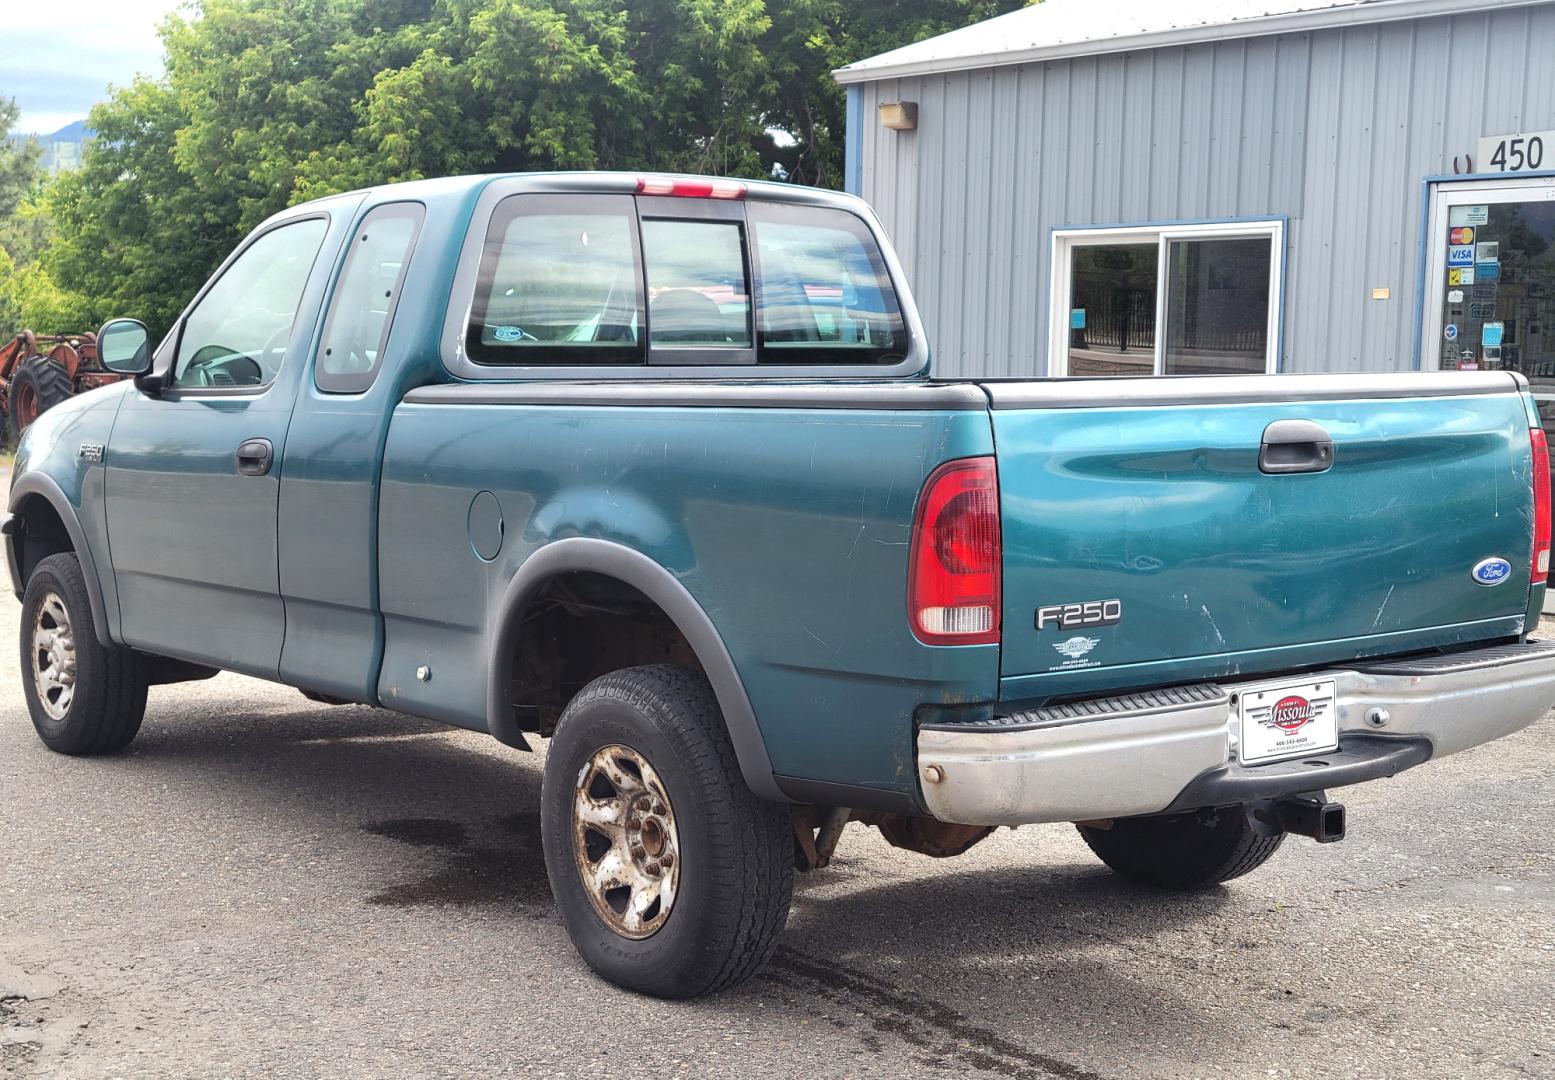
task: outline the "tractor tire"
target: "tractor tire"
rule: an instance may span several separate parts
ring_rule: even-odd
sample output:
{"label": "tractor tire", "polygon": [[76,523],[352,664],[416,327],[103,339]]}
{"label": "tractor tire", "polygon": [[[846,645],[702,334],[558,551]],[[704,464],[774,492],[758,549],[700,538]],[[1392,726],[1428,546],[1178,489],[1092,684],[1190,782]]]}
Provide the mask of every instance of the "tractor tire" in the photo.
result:
{"label": "tractor tire", "polygon": [[47,357],[40,355],[19,361],[11,382],[8,395],[8,416],[6,422],[9,441],[16,443],[25,430],[39,415],[73,396],[72,380],[63,366]]}

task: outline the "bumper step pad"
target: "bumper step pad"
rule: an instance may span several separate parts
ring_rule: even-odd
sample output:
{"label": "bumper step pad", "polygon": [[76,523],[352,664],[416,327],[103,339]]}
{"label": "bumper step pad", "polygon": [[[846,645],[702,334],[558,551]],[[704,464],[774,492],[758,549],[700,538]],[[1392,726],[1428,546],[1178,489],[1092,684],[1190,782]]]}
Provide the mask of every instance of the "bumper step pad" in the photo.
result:
{"label": "bumper step pad", "polygon": [[1203,683],[1097,698],[1086,699],[1025,709],[1011,713],[947,719],[942,716],[933,722],[921,725],[924,730],[958,731],[975,730],[1019,730],[1060,726],[1068,724],[1137,716],[1229,703],[1229,693],[1216,684]]}

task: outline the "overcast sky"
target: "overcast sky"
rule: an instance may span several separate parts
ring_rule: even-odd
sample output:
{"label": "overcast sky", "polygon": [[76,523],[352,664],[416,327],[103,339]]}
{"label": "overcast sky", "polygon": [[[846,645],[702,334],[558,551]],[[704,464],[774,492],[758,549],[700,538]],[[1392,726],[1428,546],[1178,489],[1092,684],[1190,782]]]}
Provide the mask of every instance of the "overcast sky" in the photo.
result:
{"label": "overcast sky", "polygon": [[21,110],[19,131],[46,135],[75,120],[84,119],[91,105],[104,98],[109,85],[127,85],[136,73],[157,74],[161,71],[161,47],[155,29],[167,13],[185,6],[182,0],[2,0],[3,49],[0,53],[0,96],[16,98]]}

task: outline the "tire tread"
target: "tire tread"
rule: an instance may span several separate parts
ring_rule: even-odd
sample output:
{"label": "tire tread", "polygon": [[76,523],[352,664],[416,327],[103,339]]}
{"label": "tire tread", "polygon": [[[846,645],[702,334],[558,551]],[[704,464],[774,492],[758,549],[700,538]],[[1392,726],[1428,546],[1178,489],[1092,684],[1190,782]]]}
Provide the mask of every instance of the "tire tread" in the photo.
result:
{"label": "tire tread", "polygon": [[700,673],[671,665],[656,664],[618,670],[595,679],[572,700],[568,714],[600,699],[611,699],[647,715],[666,736],[694,788],[717,796],[708,800],[705,817],[716,826],[707,830],[711,846],[704,861],[708,893],[717,899],[708,906],[710,924],[705,939],[719,943],[673,986],[635,987],[661,996],[687,998],[713,993],[749,979],[769,960],[788,917],[794,876],[790,819],[786,806],[758,799],[746,785],[710,685]]}
{"label": "tire tread", "polygon": [[[33,572],[22,608],[21,649],[22,677],[29,710],[41,739],[54,751],[73,756],[91,756],[121,751],[133,741],[143,720],[148,690],[147,670],[141,655],[119,646],[104,646],[97,638],[84,577],[77,555],[63,552],[43,559]],[[41,591],[44,578],[54,579],[69,611],[77,658],[77,680],[74,699],[62,732],[54,733],[44,729],[50,718],[42,719],[30,675],[30,614],[36,591]]]}
{"label": "tire tread", "polygon": [[1086,826],[1076,826],[1087,845],[1110,869],[1129,880],[1159,888],[1184,891],[1205,888],[1238,878],[1258,868],[1278,850],[1285,835],[1263,836],[1252,828],[1241,806],[1183,814],[1173,819],[1119,819],[1107,830]]}

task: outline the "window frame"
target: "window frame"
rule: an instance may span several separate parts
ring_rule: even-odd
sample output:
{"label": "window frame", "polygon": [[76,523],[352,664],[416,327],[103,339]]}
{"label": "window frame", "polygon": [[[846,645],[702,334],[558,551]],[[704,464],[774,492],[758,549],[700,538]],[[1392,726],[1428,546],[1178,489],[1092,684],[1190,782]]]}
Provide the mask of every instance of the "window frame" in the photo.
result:
{"label": "window frame", "polygon": [[[866,237],[875,242],[874,251],[865,253],[871,255],[872,268],[883,275],[889,285],[903,332],[908,338],[908,348],[905,355],[910,357],[917,340],[908,328],[908,307],[893,275],[888,260],[889,249],[882,243],[879,234],[871,230],[869,222],[843,208],[831,207],[811,207],[818,210],[845,213],[860,224]],[[765,280],[761,262],[760,244],[754,237],[764,223],[760,216],[763,211],[758,210],[756,220],[746,213],[752,289],[763,289]],[[751,313],[753,344],[757,351],[757,361],[764,368],[778,367],[781,362],[769,360],[771,347],[764,342],[762,325],[757,313],[765,311],[765,303],[758,307],[753,301]],[[781,365],[816,370],[827,370],[836,367],[883,369],[894,366],[876,362],[846,365],[819,361],[810,361],[803,364]],[[761,201],[760,205],[773,211],[772,217],[764,224],[796,224],[779,220],[787,212],[805,207],[773,200]],[[879,260],[879,266],[874,265],[875,258]]]}
{"label": "window frame", "polygon": [[[743,201],[727,201],[656,196],[638,196],[635,200],[639,225],[637,231],[643,280],[645,341],[648,349],[648,364],[653,367],[722,366],[755,367],[757,359],[757,335],[758,285],[754,275],[753,253]],[[737,228],[748,301],[746,316],[749,346],[738,346],[654,344],[648,297],[650,288],[647,247],[641,224],[648,221],[730,224]]]}
{"label": "window frame", "polygon": [[[176,384],[177,364],[189,318],[205,300],[209,293],[236,263],[259,241],[277,230],[312,220],[322,220],[325,224],[325,230],[304,282],[300,299],[306,297],[308,286],[318,272],[319,262],[329,238],[332,216],[328,211],[320,210],[278,220],[258,229],[235,248],[180,314],[171,342],[165,374],[166,384],[160,396],[168,400],[177,400],[184,397],[261,397],[278,384],[292,354],[298,347],[299,320],[295,318],[281,364],[268,382],[254,386],[212,387],[192,387]],[[306,326],[307,335],[310,339],[316,327],[316,319]]]}
{"label": "window frame", "polygon": [[[568,194],[541,194],[536,199],[523,201],[503,199],[481,227],[477,268],[465,319],[460,333],[462,352],[479,371],[487,372],[507,369],[576,371],[583,370],[630,370],[646,366],[649,362],[649,341],[646,319],[646,283],[639,217],[629,197],[614,196],[611,201],[620,203],[627,212],[638,304],[644,317],[639,339],[636,343],[638,359],[607,364],[547,361],[518,365],[478,358],[490,347],[476,344],[479,338],[478,322],[483,327],[487,312],[476,308],[484,292],[488,307],[500,250],[500,241],[494,245],[492,231],[500,223],[504,234],[518,218],[576,213],[598,205],[598,200],[591,204]],[[522,355],[523,349],[496,349],[492,355]]]}
{"label": "window frame", "polygon": [[[426,217],[426,204],[416,200],[400,200],[374,205],[362,216],[345,241],[346,253],[333,282],[315,352],[313,367],[315,387],[322,393],[337,394],[364,393],[371,388],[383,367],[384,351],[390,336],[410,265],[415,255]],[[341,287],[352,267],[357,250],[352,242],[377,219],[404,215],[408,210],[414,219],[401,266],[393,286],[393,295],[374,355],[373,366],[365,372],[327,373],[323,367],[324,351],[338,312]]]}
{"label": "window frame", "polygon": [[[658,198],[682,205],[681,213],[694,213],[684,207],[700,205],[744,205],[739,202],[635,196],[635,181],[630,176],[557,173],[499,177],[488,182],[476,200],[452,284],[439,349],[444,368],[455,378],[472,381],[556,380],[599,381],[736,378],[742,381],[759,380],[851,381],[901,378],[925,373],[930,355],[922,323],[905,282],[905,273],[880,224],[866,204],[840,193],[789,185],[777,186],[751,182],[749,201],[762,200],[845,210],[860,219],[878,248],[903,315],[908,342],[905,359],[896,364],[725,364],[558,365],[477,363],[467,354],[466,335],[476,293],[478,270],[490,221],[499,204],[507,198],[543,195],[626,195],[644,200]],[[760,282],[752,282],[754,304],[760,304]]]}
{"label": "window frame", "polygon": [[[1156,329],[1151,376],[1167,378],[1165,371],[1167,305],[1169,297],[1169,245],[1174,241],[1230,239],[1268,239],[1270,246],[1269,287],[1264,374],[1274,374],[1280,370],[1286,224],[1284,217],[1196,222],[1071,227],[1055,228],[1052,233],[1047,369],[1048,377],[1069,377],[1070,304],[1073,290],[1072,257],[1075,247],[1154,243],[1157,247]],[[1119,378],[1128,376],[1095,376],[1099,378]]]}

